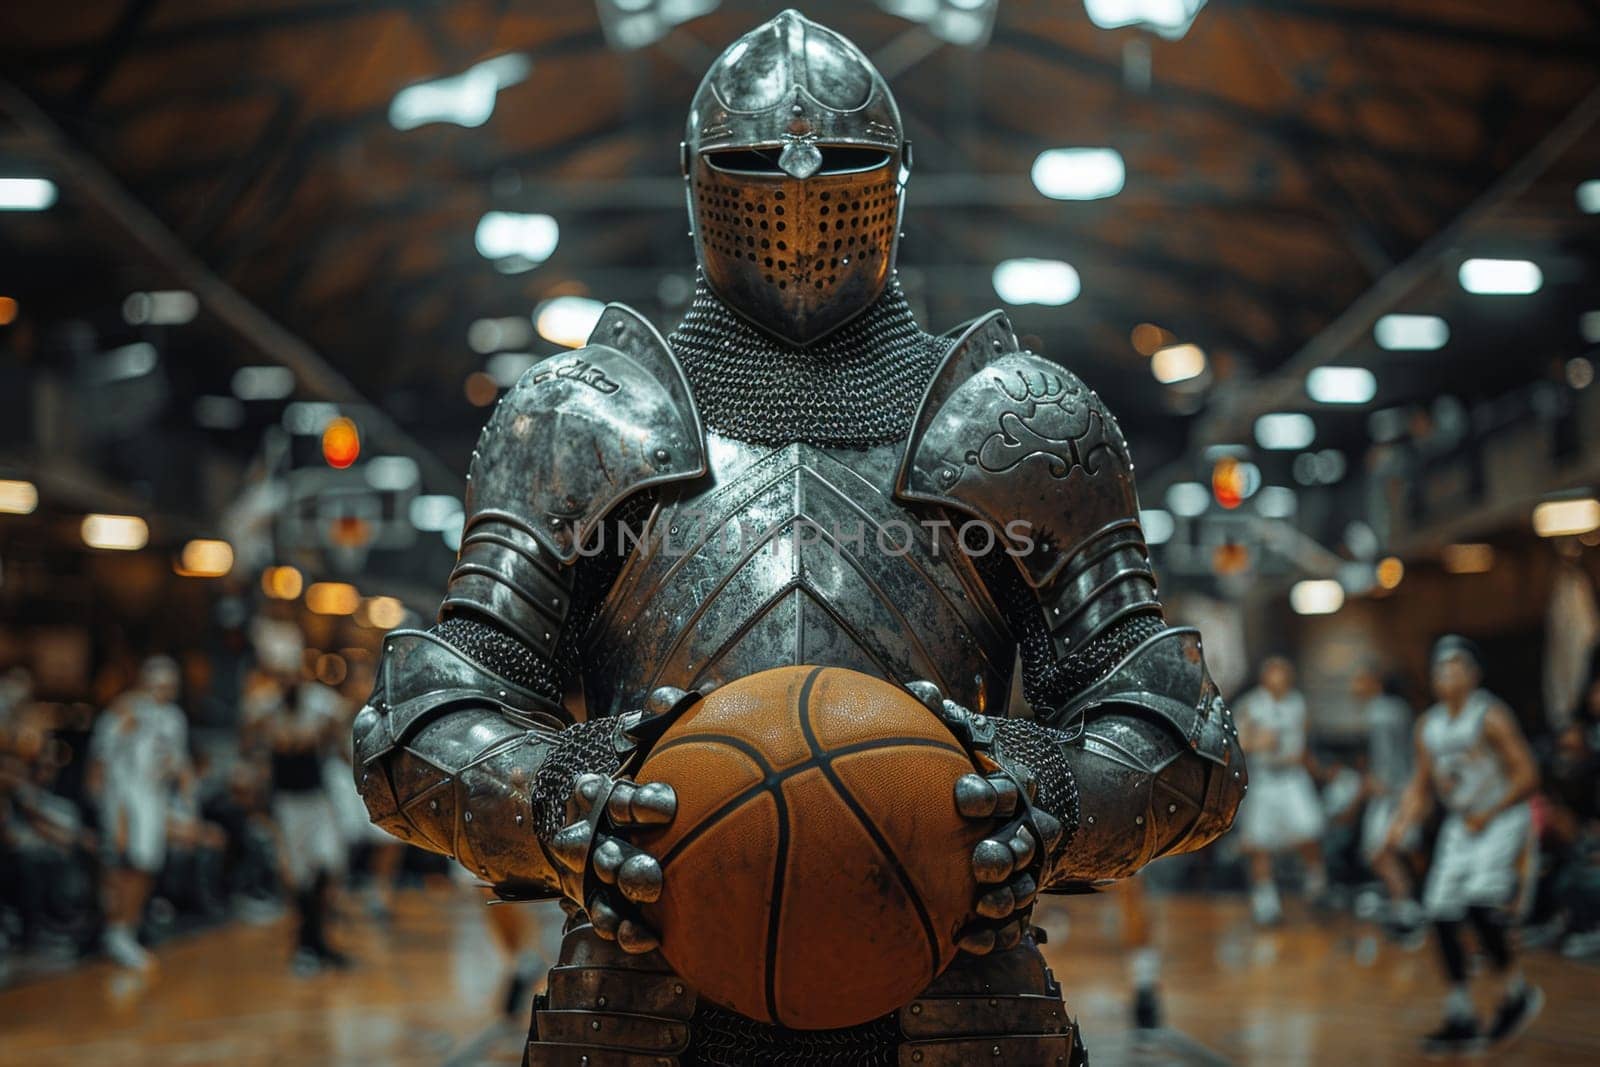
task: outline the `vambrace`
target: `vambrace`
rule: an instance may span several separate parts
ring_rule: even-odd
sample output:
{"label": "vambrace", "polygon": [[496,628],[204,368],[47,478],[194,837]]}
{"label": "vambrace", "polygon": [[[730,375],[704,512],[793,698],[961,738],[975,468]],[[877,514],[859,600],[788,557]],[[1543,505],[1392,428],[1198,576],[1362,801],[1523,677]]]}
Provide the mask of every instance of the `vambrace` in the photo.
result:
{"label": "vambrace", "polygon": [[[538,830],[553,808],[563,811],[571,779],[587,766],[565,775],[550,774],[547,767],[569,762],[586,734],[597,731],[610,738],[614,722],[572,726],[560,704],[487,668],[435,633],[401,630],[387,636],[375,693],[355,721],[355,776],[372,822],[404,841],[451,857],[489,882],[505,897],[551,896],[560,882]],[[566,790],[548,798],[541,787],[548,785]]]}
{"label": "vambrace", "polygon": [[1232,716],[1204,667],[1199,632],[1188,628],[1167,628],[1145,639],[1107,673],[1050,716],[1052,723],[1071,729],[1074,740],[1060,749],[1077,786],[1080,811],[1077,832],[1068,847],[1051,859],[1043,885],[1056,888],[1127,876],[1157,856],[1198,850],[1228,830],[1247,785],[1244,761]]}

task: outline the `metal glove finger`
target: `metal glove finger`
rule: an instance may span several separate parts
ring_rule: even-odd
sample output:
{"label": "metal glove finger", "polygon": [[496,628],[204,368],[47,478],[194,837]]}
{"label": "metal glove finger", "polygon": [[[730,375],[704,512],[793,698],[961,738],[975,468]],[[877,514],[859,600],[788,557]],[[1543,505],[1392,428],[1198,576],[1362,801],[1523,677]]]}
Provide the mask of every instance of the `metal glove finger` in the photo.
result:
{"label": "metal glove finger", "polygon": [[557,860],[570,871],[576,873],[582,870],[589,857],[591,838],[591,828],[587,822],[577,822],[562,828],[551,841],[550,850]]}
{"label": "metal glove finger", "polygon": [[615,940],[624,917],[611,906],[603,894],[597,893],[589,901],[586,909],[596,934],[607,940]]}
{"label": "metal glove finger", "polygon": [[990,779],[975,773],[968,773],[958,778],[954,787],[957,810],[963,817],[976,819],[993,817],[999,801],[999,796]]}
{"label": "metal glove finger", "polygon": [[617,838],[602,837],[594,849],[590,861],[599,880],[608,885],[618,882],[618,872],[628,857],[621,842]]}
{"label": "metal glove finger", "polygon": [[942,716],[943,695],[936,684],[927,680],[915,680],[904,684],[906,688],[914,697],[931,711]]}
{"label": "metal glove finger", "polygon": [[1011,915],[1018,907],[1012,890],[1009,886],[1003,885],[984,893],[979,897],[976,908],[977,915],[992,919],[1004,919]]}
{"label": "metal glove finger", "polygon": [[631,919],[624,919],[618,927],[616,938],[617,943],[626,953],[639,954],[650,952],[659,947],[660,941],[656,934],[643,924]]}
{"label": "metal glove finger", "polygon": [[1031,873],[1025,871],[1007,884],[1012,894],[1015,902],[1015,910],[1022,910],[1032,905],[1038,896],[1038,886],[1037,882]]}
{"label": "metal glove finger", "polygon": [[632,791],[628,813],[626,819],[613,814],[613,819],[617,824],[646,825],[662,825],[670,822],[676,813],[677,801],[675,790],[668,783],[657,782],[639,786]]}
{"label": "metal glove finger", "polygon": [[1010,775],[1003,773],[990,774],[987,779],[996,792],[997,800],[994,814],[999,817],[1009,818],[1016,813],[1020,799],[1020,792],[1017,784]]}
{"label": "metal glove finger", "polygon": [[1018,827],[1013,836],[1009,839],[1008,844],[1016,858],[1015,863],[1015,868],[1022,868],[1027,866],[1032,862],[1036,852],[1036,844],[1032,835],[1025,827]]}
{"label": "metal glove finger", "polygon": [[632,850],[619,868],[616,881],[619,889],[627,899],[641,903],[650,903],[659,899],[663,886],[663,873],[657,859],[641,851]]}
{"label": "metal glove finger", "polygon": [[634,783],[625,779],[617,779],[607,799],[606,808],[607,814],[614,823],[624,824],[632,820],[630,814],[631,803],[637,787]]}
{"label": "metal glove finger", "polygon": [[1015,856],[1009,845],[1003,840],[985,839],[975,846],[972,856],[972,864],[976,880],[981,883],[992,884],[1004,882],[1011,874],[1015,866]]}
{"label": "metal glove finger", "polygon": [[996,933],[995,943],[996,949],[1003,950],[1014,948],[1022,939],[1023,925],[1021,919],[1004,924]]}
{"label": "metal glove finger", "polygon": [[593,803],[608,780],[606,775],[592,772],[588,772],[578,776],[574,781],[572,798],[586,806]]}
{"label": "metal glove finger", "polygon": [[1049,813],[1036,807],[1033,813],[1034,825],[1042,838],[1046,853],[1053,853],[1061,841],[1064,830],[1064,826],[1061,821]]}
{"label": "metal glove finger", "polygon": [[956,943],[958,948],[973,955],[985,955],[994,950],[996,943],[996,931],[991,927],[980,925],[973,925],[962,931],[958,937]]}

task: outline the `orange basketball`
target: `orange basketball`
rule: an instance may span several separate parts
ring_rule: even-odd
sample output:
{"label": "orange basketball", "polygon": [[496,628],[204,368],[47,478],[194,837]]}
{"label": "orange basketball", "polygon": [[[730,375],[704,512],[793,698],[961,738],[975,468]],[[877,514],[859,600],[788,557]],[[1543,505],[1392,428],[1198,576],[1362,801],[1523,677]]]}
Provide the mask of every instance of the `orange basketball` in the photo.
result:
{"label": "orange basketball", "polygon": [[670,825],[632,838],[659,860],[665,872],[664,894],[643,913],[661,934],[664,958],[708,999],[748,1017],[800,1030],[853,1026],[886,1014],[919,994],[955,957],[954,937],[976,902],[970,855],[985,827],[957,814],[953,785],[974,763],[939,719],[907,691],[889,682],[846,669],[799,666],[769,670],[717,687],[664,733],[636,775],[639,782],[665,781],[678,791],[678,812]]}

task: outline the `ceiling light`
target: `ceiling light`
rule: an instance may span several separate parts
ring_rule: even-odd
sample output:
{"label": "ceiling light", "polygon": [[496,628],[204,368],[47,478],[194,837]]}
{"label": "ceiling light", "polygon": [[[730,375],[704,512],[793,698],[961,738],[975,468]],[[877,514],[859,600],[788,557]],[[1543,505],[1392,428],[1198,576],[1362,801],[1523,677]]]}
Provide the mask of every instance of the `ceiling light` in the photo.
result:
{"label": "ceiling light", "polygon": [[468,344],[475,352],[485,355],[508,348],[524,347],[534,338],[531,323],[518,315],[509,317],[477,319],[471,324],[468,331]]}
{"label": "ceiling light", "polygon": [[1198,378],[1206,372],[1207,360],[1204,350],[1192,342],[1165,346],[1157,350],[1151,358],[1151,370],[1156,379],[1163,384],[1170,385]]}
{"label": "ceiling light", "polygon": [[492,115],[498,91],[526,80],[532,65],[526,56],[514,53],[499,56],[480,62],[461,74],[408,86],[395,95],[389,109],[389,120],[397,130],[409,130],[433,122],[449,123],[468,128],[480,126]]}
{"label": "ceiling light", "polygon": [[514,386],[526,372],[538,361],[538,357],[530,353],[516,353],[502,352],[490,357],[485,366],[486,371],[499,388],[508,389]]}
{"label": "ceiling light", "polygon": [[1600,528],[1600,500],[1590,497],[1543,501],[1535,507],[1532,518],[1535,533],[1543,537],[1552,537],[1584,534]]}
{"label": "ceiling light", "polygon": [[82,520],[80,531],[84,543],[91,548],[128,551],[142,549],[148,542],[148,526],[142,518],[135,516],[103,514],[89,514]]}
{"label": "ceiling light", "polygon": [[606,307],[601,301],[579,296],[560,296],[542,302],[534,312],[533,321],[539,334],[551,342],[574,348],[584,345]]}
{"label": "ceiling light", "polygon": [[232,376],[231,385],[234,395],[243,401],[277,400],[285,398],[293,392],[295,385],[294,373],[283,366],[265,365],[240,367]]}
{"label": "ceiling light", "polygon": [[361,598],[358,590],[351,584],[339,582],[318,582],[313,584],[306,590],[305,598],[306,607],[314,613],[325,615],[353,615],[361,604]]}
{"label": "ceiling light", "polygon": [[1586,214],[1600,214],[1600,179],[1590,179],[1582,182],[1576,187],[1575,198],[1579,209]]}
{"label": "ceiling light", "polygon": [[1094,200],[1114,196],[1124,188],[1126,173],[1123,157],[1116,149],[1105,147],[1092,148],[1057,148],[1044,150],[1036,157],[1031,170],[1031,181],[1042,195],[1059,200]]}
{"label": "ceiling light", "polygon": [[1115,29],[1132,25],[1137,25],[1170,40],[1180,39],[1186,34],[1206,0],[1084,0],[1085,10],[1091,22],[1100,29]]}
{"label": "ceiling light", "polygon": [[58,195],[55,183],[47,179],[37,178],[12,177],[0,179],[0,210],[17,211],[39,211],[47,209],[55,203]]}
{"label": "ceiling light", "polygon": [[1180,482],[1172,485],[1167,491],[1165,500],[1168,510],[1173,514],[1181,517],[1192,518],[1202,515],[1208,510],[1211,500],[1211,494],[1205,486],[1197,482]]}
{"label": "ceiling light", "polygon": [[293,600],[299,597],[303,588],[303,576],[297,568],[288,565],[267,567],[263,572],[261,582],[263,590],[269,598],[280,600]]}
{"label": "ceiling light", "polygon": [[1293,516],[1297,509],[1297,497],[1293,489],[1281,486],[1267,486],[1260,490],[1255,499],[1256,510],[1262,517],[1274,519],[1287,519]]}
{"label": "ceiling light", "polygon": [[227,541],[211,539],[195,539],[186,543],[182,549],[176,571],[182,577],[222,577],[230,573],[234,564],[235,556],[231,546]]}
{"label": "ceiling light", "polygon": [[1380,560],[1375,569],[1375,575],[1378,586],[1386,590],[1392,590],[1398,587],[1403,579],[1405,571],[1404,564],[1398,557],[1391,556]]}
{"label": "ceiling light", "polygon": [[1375,375],[1367,368],[1347,366],[1325,366],[1312,369],[1306,376],[1306,393],[1315,402],[1329,404],[1366,404],[1376,396],[1377,386]]}
{"label": "ceiling light", "polygon": [[1139,513],[1139,519],[1147,545],[1159,545],[1168,542],[1175,532],[1175,522],[1171,513],[1162,509],[1142,509]]}
{"label": "ceiling light", "polygon": [[1374,327],[1374,336],[1377,344],[1384,349],[1395,351],[1432,351],[1443,347],[1450,335],[1448,324],[1443,318],[1431,315],[1409,314],[1388,314],[1379,318]]}
{"label": "ceiling light", "polygon": [[124,321],[131,325],[181,325],[192,321],[198,313],[199,305],[197,297],[191,292],[183,290],[134,292],[124,299],[122,310]]}
{"label": "ceiling light", "polygon": [[29,481],[6,479],[0,481],[0,513],[26,515],[35,511],[38,504],[38,492],[36,486]]}
{"label": "ceiling light", "polygon": [[484,258],[493,260],[508,273],[530,269],[546,261],[555,250],[559,242],[559,225],[553,217],[546,214],[491,211],[482,216],[475,230],[475,247]]}
{"label": "ceiling light", "polygon": [[1255,421],[1254,432],[1257,443],[1265,450],[1300,450],[1310,445],[1315,437],[1315,423],[1308,414],[1295,412],[1282,412],[1262,415]]}
{"label": "ceiling light", "polygon": [[995,267],[992,276],[993,288],[1002,301],[1013,305],[1036,304],[1050,306],[1061,306],[1077,298],[1081,291],[1081,280],[1075,268],[1063,261],[1048,259],[1023,258],[1003,261]]}
{"label": "ceiling light", "polygon": [[373,628],[388,630],[397,627],[404,621],[405,613],[404,605],[399,599],[388,596],[376,596],[367,599],[362,606],[362,612],[357,621]]}
{"label": "ceiling light", "polygon": [[408,516],[412,525],[420,531],[437,532],[447,529],[457,517],[463,515],[463,503],[457,498],[447,494],[423,494],[415,497],[409,503]]}
{"label": "ceiling light", "polygon": [[1345,602],[1345,591],[1339,581],[1331,579],[1315,579],[1296,582],[1290,592],[1291,608],[1299,615],[1321,615],[1337,613]]}
{"label": "ceiling light", "polygon": [[1486,295],[1525,295],[1535,293],[1542,287],[1543,279],[1542,271],[1536,263],[1527,260],[1475,258],[1466,260],[1459,269],[1458,276],[1462,288],[1470,293]]}
{"label": "ceiling light", "polygon": [[418,484],[420,473],[418,463],[409,456],[388,455],[373,457],[364,467],[363,474],[369,486],[380,492],[400,492]]}

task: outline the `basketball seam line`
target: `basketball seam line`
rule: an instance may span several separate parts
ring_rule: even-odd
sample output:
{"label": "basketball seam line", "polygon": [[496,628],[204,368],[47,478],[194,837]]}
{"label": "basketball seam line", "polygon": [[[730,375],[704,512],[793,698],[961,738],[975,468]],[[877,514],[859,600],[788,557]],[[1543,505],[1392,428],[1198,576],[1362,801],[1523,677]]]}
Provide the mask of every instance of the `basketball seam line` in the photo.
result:
{"label": "basketball seam line", "polygon": [[[872,840],[891,867],[913,905],[924,932],[930,954],[930,982],[938,976],[939,944],[937,934],[919,890],[912,881],[902,862],[876,825],[871,820],[860,803],[834,771],[831,759],[820,763],[820,769]],[[816,679],[825,668],[818,668],[803,685],[799,709],[802,732],[815,757],[823,757],[810,721],[809,710],[810,691]]]}
{"label": "basketball seam line", "polygon": [[[954,753],[958,751],[952,743],[917,737],[888,737],[855,743],[781,770],[773,769],[761,761],[768,773],[762,781],[753,784],[731,798],[715,811],[702,818],[697,826],[676,842],[659,861],[664,873],[671,862],[706,831],[739,808],[768,791],[779,792],[783,783],[805,772],[829,765],[836,759],[862,752],[888,748],[915,747],[933,748]],[[675,740],[657,748],[650,754],[693,742],[712,744],[724,743],[736,748],[737,738],[725,738],[720,735],[697,735]]]}

